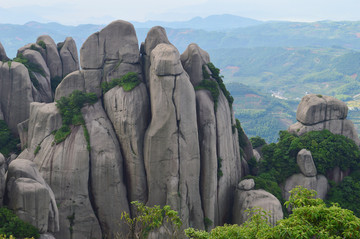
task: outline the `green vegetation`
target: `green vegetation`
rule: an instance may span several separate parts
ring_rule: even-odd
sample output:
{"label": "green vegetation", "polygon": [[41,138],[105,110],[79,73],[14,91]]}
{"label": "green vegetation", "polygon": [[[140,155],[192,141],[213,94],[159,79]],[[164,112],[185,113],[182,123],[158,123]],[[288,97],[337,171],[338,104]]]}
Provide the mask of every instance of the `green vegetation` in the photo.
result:
{"label": "green vegetation", "polygon": [[46,43],[43,41],[41,40],[36,43],[44,49],[46,49]]}
{"label": "green vegetation", "polygon": [[11,133],[11,132],[6,123],[4,120],[0,120],[0,153],[4,155],[5,157],[9,156],[9,154],[13,152],[17,152],[17,147],[16,147],[19,142],[19,139],[14,137]]}
{"label": "green vegetation", "polygon": [[254,149],[260,147],[264,145],[266,145],[266,141],[262,138],[259,136],[254,136],[256,137],[252,137],[250,138],[250,142],[251,142]]}
{"label": "green vegetation", "polygon": [[333,239],[338,238],[360,238],[360,219],[353,215],[352,211],[340,208],[336,203],[329,207],[320,199],[314,199],[315,191],[306,189],[299,186],[290,191],[291,195],[289,199],[285,204],[293,209],[293,213],[287,218],[278,221],[277,225],[273,227],[269,225],[268,220],[269,214],[260,209],[256,208],[250,210],[248,214],[252,217],[246,222],[240,226],[236,225],[228,225],[217,227],[210,232],[190,228],[185,230],[185,234],[191,239],[215,239],[226,238],[241,239],[245,238],[258,239],[279,239],[298,238],[302,239],[315,238]]}
{"label": "green vegetation", "polygon": [[69,216],[67,216],[67,218],[69,222],[69,230],[71,238],[72,238],[73,231],[73,227],[75,223],[74,224],[75,216],[75,212],[73,212],[73,214]]}
{"label": "green vegetation", "polygon": [[34,155],[36,156],[38,152],[39,152],[41,148],[40,144],[39,144],[34,151]]}
{"label": "green vegetation", "polygon": [[215,113],[217,109],[218,99],[220,93],[218,88],[218,84],[215,82],[209,79],[203,79],[205,80],[201,81],[199,85],[195,87],[195,90],[207,90],[210,92],[214,102],[214,107]]}
{"label": "green vegetation", "polygon": [[40,237],[38,229],[30,224],[22,221],[10,210],[4,207],[0,207],[0,235],[7,235],[7,236],[11,235],[17,238],[22,238],[29,237],[38,238]]}
{"label": "green vegetation", "polygon": [[63,78],[61,76],[57,76],[53,78],[52,77],[50,81],[51,85],[52,92],[55,93],[57,87],[61,82]]}
{"label": "green vegetation", "polygon": [[129,235],[119,235],[128,238],[147,238],[150,232],[158,229],[163,226],[167,233],[169,238],[176,238],[180,234],[179,230],[182,225],[180,218],[178,216],[178,212],[172,210],[170,206],[166,205],[162,208],[158,205],[151,207],[146,206],[142,203],[135,201],[131,202],[136,211],[135,215],[132,217],[130,217],[129,213],[125,212],[122,213],[121,218],[128,225],[130,230]]}
{"label": "green vegetation", "polygon": [[40,84],[34,75],[34,73],[38,73],[45,77],[45,74],[42,68],[40,68],[40,66],[31,62],[20,53],[19,53],[16,58],[13,59],[13,61],[18,62],[24,65],[28,70],[30,78],[35,88],[38,89],[41,87]]}
{"label": "green vegetation", "polygon": [[98,99],[95,93],[84,93],[80,91],[76,90],[68,97],[61,97],[61,100],[56,101],[56,105],[58,108],[62,117],[62,122],[63,124],[61,128],[55,132],[55,143],[57,144],[65,140],[71,132],[70,125],[82,125],[84,132],[84,136],[87,142],[87,147],[90,152],[90,141],[89,134],[85,125],[85,122],[81,112],[81,108],[87,103],[90,104],[94,104]]}
{"label": "green vegetation", "polygon": [[258,176],[253,176],[249,175],[244,178],[245,179],[254,179],[255,185],[255,189],[262,189],[274,195],[280,202],[284,202],[284,201],[282,197],[282,193],[281,189],[276,181],[276,178],[270,173],[263,173]]}
{"label": "green vegetation", "polygon": [[137,73],[133,72],[129,72],[119,79],[114,79],[109,82],[103,82],[101,85],[103,92],[104,93],[105,93],[116,86],[118,86],[123,87],[124,91],[130,91],[140,84],[141,82]]}
{"label": "green vegetation", "polygon": [[223,175],[223,173],[221,169],[222,167],[222,163],[223,159],[219,157],[218,156],[217,163],[217,175],[218,181]]}

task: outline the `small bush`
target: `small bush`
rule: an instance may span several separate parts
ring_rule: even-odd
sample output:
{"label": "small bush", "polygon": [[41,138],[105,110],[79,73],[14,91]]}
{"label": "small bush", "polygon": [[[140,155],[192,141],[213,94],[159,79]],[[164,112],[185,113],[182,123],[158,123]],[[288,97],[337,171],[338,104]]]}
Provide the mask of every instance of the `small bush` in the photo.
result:
{"label": "small bush", "polygon": [[4,120],[0,120],[0,153],[7,157],[10,153],[18,151],[17,150],[17,144],[19,143],[19,139],[13,136],[5,121]]}
{"label": "small bush", "polygon": [[44,49],[46,49],[46,43],[44,41],[40,40],[40,41],[36,43]]}
{"label": "small bush", "polygon": [[266,145],[266,141],[262,138],[259,136],[254,136],[256,137],[251,137],[250,140],[251,144],[252,142],[253,149],[260,147],[264,145]]}
{"label": "small bush", "polygon": [[4,207],[0,208],[0,235],[7,235],[7,236],[11,235],[17,238],[24,238],[29,237],[38,238],[40,237],[38,229],[30,224],[22,221],[10,210]]}
{"label": "small bush", "polygon": [[50,83],[51,81],[51,88],[53,93],[55,93],[57,87],[61,82],[63,78],[59,76],[55,76],[57,77],[51,78]]}
{"label": "small bush", "polygon": [[214,109],[216,113],[217,108],[218,100],[220,92],[219,93],[218,85],[216,82],[208,79],[204,79],[206,80],[201,81],[199,85],[195,87],[195,90],[207,90],[210,92],[214,102]]}
{"label": "small bush", "polygon": [[40,143],[36,148],[34,152],[34,155],[37,155],[41,148]]}
{"label": "small bush", "polygon": [[118,86],[123,87],[124,91],[130,91],[140,84],[141,82],[137,73],[133,72],[130,72],[126,74],[121,78],[119,79],[113,79],[109,82],[103,82],[101,85],[103,92],[104,93],[105,93],[116,86]]}

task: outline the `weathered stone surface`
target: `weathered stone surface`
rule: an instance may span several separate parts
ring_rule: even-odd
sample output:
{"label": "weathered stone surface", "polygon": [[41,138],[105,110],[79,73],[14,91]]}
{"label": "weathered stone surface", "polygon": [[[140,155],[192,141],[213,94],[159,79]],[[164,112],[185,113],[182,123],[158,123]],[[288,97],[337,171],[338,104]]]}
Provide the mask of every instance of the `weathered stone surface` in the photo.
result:
{"label": "weathered stone surface", "polygon": [[[184,71],[178,72],[181,68],[180,55],[172,45],[166,44],[159,44],[151,53],[150,84],[150,94],[152,114],[152,119],[145,136],[145,141],[144,154],[148,185],[148,202],[147,204],[151,206],[157,204],[163,205],[167,204],[179,211],[179,215],[183,219],[184,227],[193,226],[197,228],[204,228],[202,207],[200,197],[199,181],[200,175],[200,158],[196,112],[195,92],[187,74]],[[160,62],[164,63],[170,68],[165,68]],[[170,57],[171,53],[176,55]],[[174,74],[175,70],[179,75]],[[170,75],[161,75],[165,73]]]}
{"label": "weathered stone surface", "polygon": [[28,119],[22,122],[17,125],[19,137],[21,144],[21,149],[24,150],[28,145],[28,125],[29,121]]}
{"label": "weathered stone surface", "polygon": [[339,183],[345,178],[343,177],[349,176],[351,171],[350,172],[350,168],[344,171],[340,169],[341,168],[337,166],[332,169],[328,170],[326,173],[326,178],[329,180],[331,180],[338,184]]}
{"label": "weathered stone surface", "polygon": [[270,211],[271,217],[267,219],[272,225],[276,225],[277,221],[283,218],[282,206],[278,199],[273,195],[263,190],[253,190],[245,191],[237,189],[235,195],[233,211],[233,222],[240,225],[244,223],[249,217],[245,211],[246,210],[255,207],[259,207],[266,211]]}
{"label": "weathered stone surface", "polygon": [[255,183],[253,179],[245,179],[243,180],[239,183],[237,188],[240,190],[246,190],[246,191],[254,189],[255,185]]}
{"label": "weathered stone surface", "polygon": [[300,173],[299,174],[295,174],[288,178],[285,182],[282,189],[283,193],[283,199],[288,200],[290,195],[289,191],[299,185],[304,187],[308,189],[311,189],[317,191],[317,195],[316,197],[324,200],[329,189],[328,181],[325,176],[321,175],[319,175],[312,177],[307,177]]}
{"label": "weathered stone surface", "polygon": [[330,96],[326,96],[310,94],[303,97],[298,107],[297,112],[297,117],[296,115],[298,121],[305,125],[311,125],[330,120],[339,120],[347,118],[348,109],[345,103],[335,98]]}
{"label": "weathered stone surface", "polygon": [[204,79],[203,76],[203,65],[205,65],[209,63],[210,62],[210,58],[208,53],[202,49],[201,49],[197,44],[193,43],[189,45],[185,51],[181,56],[181,61],[184,68],[189,75],[191,82],[194,86],[196,86]]}
{"label": "weathered stone surface", "polygon": [[1,101],[0,103],[0,120],[4,120],[4,118],[1,107]]}
{"label": "weathered stone surface", "polygon": [[37,51],[29,49],[27,49],[22,52],[24,58],[28,59],[29,62],[37,66],[42,72],[43,73],[32,72],[31,74],[33,75],[37,82],[33,84],[36,89],[36,92],[32,95],[36,96],[36,101],[45,102],[52,102],[53,100],[53,95],[51,89],[50,78],[50,74],[49,69],[41,54]]}
{"label": "weathered stone surface", "polygon": [[67,37],[63,43],[59,53],[62,63],[62,71],[63,77],[64,77],[70,73],[79,70],[79,62],[76,44],[72,37]]}
{"label": "weathered stone surface", "polygon": [[308,132],[313,131],[321,131],[326,129],[333,133],[334,134],[338,134],[343,135],[351,139],[356,143],[354,144],[360,145],[360,142],[357,131],[352,121],[348,120],[344,119],[346,120],[331,120],[319,123],[312,125],[303,125],[302,123],[298,122],[292,125],[288,128],[288,131],[297,135],[300,136]]}
{"label": "weathered stone surface", "polygon": [[261,158],[261,156],[258,150],[257,149],[253,149],[253,154],[257,162],[259,162]]}
{"label": "weathered stone surface", "polygon": [[40,238],[38,239],[57,239],[50,233],[42,233],[44,234],[40,234]]}
{"label": "weathered stone surface", "polygon": [[28,137],[27,141],[28,147],[29,152],[34,152],[44,139],[52,134],[52,132],[59,129],[62,125],[62,121],[61,116],[56,106],[56,103],[51,103],[47,104],[43,103],[34,102],[30,104],[30,115],[28,125]]}
{"label": "weathered stone surface", "polygon": [[83,70],[79,71],[75,71],[67,75],[61,82],[57,88],[55,94],[55,101],[60,99],[62,97],[68,97],[73,91],[78,90],[83,92],[90,93],[90,92],[95,93],[99,98],[102,94],[102,91],[100,85],[102,75],[101,70]]}
{"label": "weathered stone surface", "polygon": [[91,149],[90,158],[90,192],[93,198],[93,208],[96,208],[96,214],[101,226],[103,238],[113,238],[120,233],[127,234],[129,228],[124,222],[119,219],[122,212],[129,212],[129,203],[127,197],[127,191],[125,186],[123,172],[123,158],[120,151],[120,147],[111,123],[107,117],[105,112],[102,107],[101,101],[93,105],[85,107],[82,110],[87,128],[89,132]]}
{"label": "weathered stone surface", "polygon": [[90,172],[91,164],[89,151],[87,149],[87,142],[84,136],[84,132],[82,126],[77,126],[71,128],[71,134],[62,142],[53,146],[54,136],[51,134],[45,138],[40,145],[41,149],[36,156],[34,161],[38,166],[41,174],[45,180],[50,186],[54,192],[59,209],[59,215],[60,231],[53,234],[57,238],[101,238],[102,234],[98,219],[94,213],[95,209],[91,200],[92,194],[91,188],[89,185],[91,175]]}
{"label": "weathered stone surface", "polygon": [[139,62],[139,54],[138,43],[135,30],[132,24],[124,21],[119,20],[111,23],[99,32],[92,35],[86,40],[80,50],[81,60],[80,59],[82,69],[98,69],[103,67],[104,63],[113,63],[114,67],[120,63],[127,63],[134,64]]}
{"label": "weathered stone surface", "polygon": [[[197,115],[199,135],[199,141],[201,160],[201,174],[200,185],[202,204],[203,206],[204,216],[215,223],[217,220],[217,192],[218,182],[217,178],[218,162],[217,156],[216,121],[213,102],[209,91],[204,90],[196,91]],[[207,229],[211,229],[214,225],[212,225]]]}
{"label": "weathered stone surface", "polygon": [[6,163],[5,162],[5,158],[0,152],[0,207],[4,206],[3,205],[3,201],[5,192],[6,183],[5,172]]}
{"label": "weathered stone surface", "polygon": [[[59,214],[53,191],[41,176],[35,164],[29,160],[17,158],[10,163],[7,174],[7,178],[6,180],[8,196],[10,195],[10,206],[22,211],[18,214],[24,214],[28,213],[29,217],[35,217],[34,221],[41,218],[41,225],[48,230],[52,232],[55,232],[59,230]],[[33,181],[25,180],[21,180],[16,183],[17,179],[29,179]],[[23,188],[28,190],[24,190],[23,195],[19,194]],[[48,215],[45,226],[45,214]],[[46,189],[48,196],[45,195],[44,189]],[[41,216],[36,214],[41,212]],[[15,196],[11,194],[15,192]],[[25,217],[29,219],[28,216]]]}
{"label": "weathered stone surface", "polygon": [[317,175],[317,170],[311,154],[311,152],[305,149],[303,149],[299,151],[297,157],[297,163],[300,169],[301,173],[305,175],[307,177],[312,177]]}
{"label": "weathered stone surface", "polygon": [[152,27],[149,31],[145,40],[145,42],[142,42],[140,51],[142,56],[142,63],[144,71],[145,81],[148,87],[149,87],[150,75],[150,67],[151,63],[150,59],[151,51],[159,44],[163,43],[167,44],[171,44],[168,39],[167,36],[166,32],[164,28],[159,26]]}
{"label": "weathered stone surface", "polygon": [[11,62],[11,64],[0,62],[0,101],[1,107],[4,117],[4,119],[11,130],[13,134],[17,134],[17,124],[24,121],[29,117],[29,113],[30,103],[33,102],[32,87],[33,87],[27,70],[25,66],[19,63],[15,62]]}
{"label": "weathered stone surface", "polygon": [[39,229],[40,232],[46,232],[48,228],[48,220],[49,212],[50,196],[47,188],[43,185],[32,179],[28,178],[18,178],[14,181],[10,181],[11,185],[7,186],[12,189],[7,193],[9,200],[9,208],[13,210],[20,219],[31,224]]}
{"label": "weathered stone surface", "polygon": [[2,44],[1,43],[0,41],[0,61],[1,61],[5,62],[9,60],[9,59],[6,54],[6,52]]}
{"label": "weathered stone surface", "polygon": [[126,178],[130,201],[139,201],[145,203],[147,200],[147,183],[144,162],[144,156],[143,152],[144,144],[144,135],[150,120],[150,105],[148,93],[145,84],[142,83],[129,92],[125,92],[122,87],[118,86],[108,91],[104,96],[104,105],[108,116],[115,130],[120,143],[125,162],[126,172]]}
{"label": "weathered stone surface", "polygon": [[38,43],[42,40],[46,45],[45,53],[43,56],[50,71],[50,77],[53,78],[57,77],[61,77],[63,76],[62,71],[62,64],[59,53],[57,49],[57,46],[54,41],[50,36],[46,35],[43,35],[38,37],[36,42]]}

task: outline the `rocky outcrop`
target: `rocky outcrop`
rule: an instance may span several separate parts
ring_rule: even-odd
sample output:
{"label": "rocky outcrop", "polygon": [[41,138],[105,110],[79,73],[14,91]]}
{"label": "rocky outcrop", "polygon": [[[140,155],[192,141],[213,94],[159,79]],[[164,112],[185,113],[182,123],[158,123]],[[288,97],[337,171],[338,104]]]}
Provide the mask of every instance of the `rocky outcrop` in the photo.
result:
{"label": "rocky outcrop", "polygon": [[0,61],[1,61],[5,62],[10,60],[7,56],[4,48],[2,44],[1,43],[0,41]]}
{"label": "rocky outcrop", "polygon": [[158,44],[151,53],[150,82],[150,98],[152,113],[152,117],[151,122],[146,132],[145,137],[144,159],[147,173],[148,189],[148,204],[151,206],[157,204],[163,205],[167,204],[179,211],[179,215],[183,220],[185,229],[189,225],[199,228],[203,228],[203,214],[201,205],[199,185],[200,171],[200,154],[198,140],[198,134],[196,120],[196,110],[195,93],[188,76],[181,66],[180,56],[176,48],[168,44]]}
{"label": "rocky outcrop", "polygon": [[253,178],[249,180],[244,180],[240,182],[236,190],[234,202],[233,213],[233,222],[240,225],[247,221],[251,215],[246,214],[246,210],[256,207],[259,207],[266,211],[270,213],[268,220],[272,225],[276,225],[277,221],[283,218],[282,206],[279,200],[273,195],[263,190],[255,190],[253,189],[255,185]]}
{"label": "rocky outcrop", "polygon": [[59,49],[60,49],[59,53],[62,65],[62,76],[64,77],[70,73],[79,70],[79,66],[78,53],[75,41],[71,37],[67,37],[64,42],[60,43],[57,44],[58,48]]}
{"label": "rocky outcrop", "polygon": [[312,157],[311,152],[305,149],[303,149],[298,152],[297,159],[297,163],[300,169],[301,173],[293,175],[287,179],[282,186],[283,198],[286,200],[288,200],[290,196],[290,192],[289,191],[299,185],[305,188],[317,191],[317,198],[325,199],[327,193],[329,189],[328,179],[323,175],[317,175],[317,170]]}
{"label": "rocky outcrop", "polygon": [[0,102],[5,121],[13,134],[17,134],[17,124],[29,118],[30,103],[34,101],[32,90],[33,86],[30,79],[28,71],[25,66],[19,63],[15,62],[0,62]]}
{"label": "rocky outcrop", "polygon": [[288,131],[295,134],[299,136],[311,131],[320,131],[326,129],[335,134],[340,134],[345,136],[351,139],[358,145],[360,145],[360,141],[356,130],[352,121],[346,119],[347,115],[348,109],[345,103],[330,96],[326,96],[310,94],[305,96],[304,96],[299,105],[297,111],[297,118],[298,122],[292,125],[288,129]]}
{"label": "rocky outcrop", "polygon": [[299,167],[302,174],[307,177],[312,177],[317,175],[317,170],[314,163],[311,153],[311,152],[305,149],[303,149],[299,151],[297,157],[297,163]]}
{"label": "rocky outcrop", "polygon": [[53,79],[57,77],[61,77],[63,76],[62,69],[62,64],[56,43],[54,41],[50,36],[46,35],[43,35],[38,37],[36,43],[41,46],[44,50],[43,52],[42,50],[43,56],[43,57],[49,69],[50,73],[50,77]]}
{"label": "rocky outcrop", "polygon": [[10,209],[14,210],[17,215],[23,220],[28,222],[37,227],[42,232],[50,231],[55,232],[59,230],[59,214],[53,191],[41,176],[35,164],[29,160],[25,159],[20,159],[18,158],[10,163],[7,175],[6,186],[8,201],[8,205]]}

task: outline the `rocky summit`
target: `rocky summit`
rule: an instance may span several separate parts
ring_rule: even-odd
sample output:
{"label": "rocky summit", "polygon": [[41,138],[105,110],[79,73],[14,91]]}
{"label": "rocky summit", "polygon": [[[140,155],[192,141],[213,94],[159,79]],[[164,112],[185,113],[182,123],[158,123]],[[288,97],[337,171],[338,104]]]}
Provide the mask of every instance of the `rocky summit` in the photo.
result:
{"label": "rocky summit", "polygon": [[[57,238],[112,238],[118,235],[126,235],[129,229],[121,217],[122,212],[135,213],[130,202],[137,201],[150,205],[170,205],[172,209],[177,210],[183,222],[183,228],[191,227],[205,229],[204,221],[210,221],[209,228],[231,222],[236,189],[242,175],[244,162],[252,157],[252,146],[245,134],[240,135],[248,147],[240,150],[238,133],[243,131],[236,124],[231,103],[216,70],[211,64],[209,55],[196,44],[191,44],[182,55],[169,41],[163,27],[152,27],[140,48],[133,25],[124,21],[116,21],[88,37],[80,50],[80,61],[78,57],[76,45],[71,37],[57,44],[48,36],[40,36],[36,42],[20,48],[14,61],[7,58],[4,50],[0,44],[0,114],[14,134],[19,135],[23,151],[10,163],[7,175],[0,170],[0,201],[13,209],[23,219],[38,227],[42,233],[50,232]],[[93,93],[93,102],[82,105],[78,113],[66,113],[71,106],[59,108],[67,99],[75,99],[74,92]],[[81,119],[77,123],[65,123],[75,114]],[[213,88],[198,87],[205,79]],[[57,140],[61,132],[66,135],[61,140]],[[0,167],[5,164],[1,157]]]}

